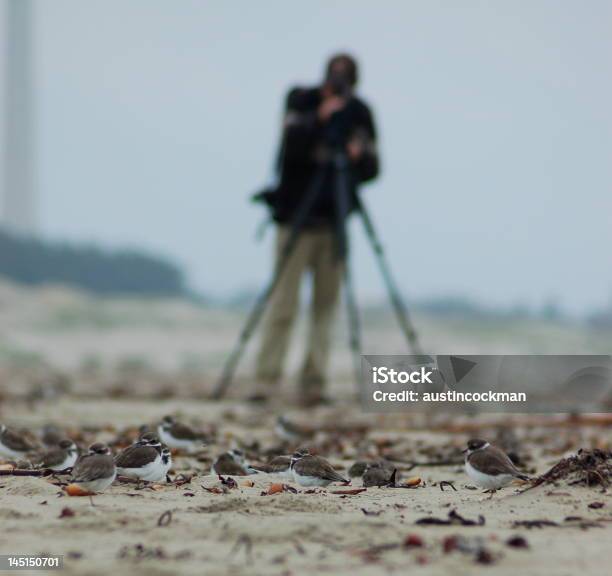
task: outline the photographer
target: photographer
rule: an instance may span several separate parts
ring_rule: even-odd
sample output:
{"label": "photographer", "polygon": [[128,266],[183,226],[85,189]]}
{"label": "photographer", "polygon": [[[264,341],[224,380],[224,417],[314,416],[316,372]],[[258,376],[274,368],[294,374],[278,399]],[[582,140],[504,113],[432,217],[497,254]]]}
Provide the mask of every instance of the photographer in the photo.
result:
{"label": "photographer", "polygon": [[336,246],[337,206],[334,196],[336,182],[334,152],[342,145],[350,163],[349,200],[348,213],[356,208],[358,184],[376,178],[378,171],[378,159],[376,151],[376,133],[371,111],[354,93],[358,78],[358,69],[355,60],[347,54],[337,54],[328,61],[323,86],[311,88],[295,88],[290,91],[287,100],[279,165],[280,181],[278,187],[266,197],[277,225],[277,263],[314,178],[318,175],[319,188],[314,204],[302,218],[299,237],[272,296],[256,367],[257,388],[251,400],[265,401],[278,390],[291,329],[299,304],[299,290],[303,273],[309,271],[313,279],[312,301],[309,336],[306,354],[300,377],[301,401],[306,405],[315,405],[325,400],[323,395],[329,358],[331,330],[343,274],[343,263]]}

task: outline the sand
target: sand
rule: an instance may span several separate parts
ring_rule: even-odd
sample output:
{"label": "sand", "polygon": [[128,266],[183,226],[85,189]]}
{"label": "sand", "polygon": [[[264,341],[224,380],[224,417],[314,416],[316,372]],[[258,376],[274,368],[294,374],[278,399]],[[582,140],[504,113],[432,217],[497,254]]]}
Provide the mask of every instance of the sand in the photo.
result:
{"label": "sand", "polygon": [[[383,574],[415,569],[424,574],[466,574],[483,569],[492,574],[606,574],[611,562],[612,497],[599,489],[565,485],[543,486],[520,494],[521,486],[510,486],[491,498],[474,489],[459,465],[413,469],[403,475],[422,478],[420,488],[370,488],[356,495],[333,494],[362,485],[358,478],[349,487],[334,485],[311,492],[294,484],[299,492],[262,495],[277,478],[265,474],[236,479],[239,487],[220,494],[205,490],[222,486],[216,476],[209,474],[208,464],[191,457],[177,457],[175,470],[197,474],[187,485],[140,489],[130,484],[116,484],[90,504],[88,498],[68,497],[46,479],[0,477],[1,553],[64,554],[66,574],[335,574]],[[186,402],[178,400],[163,402],[101,400],[96,402],[66,398],[52,405],[44,402],[33,408],[17,406],[10,417],[31,428],[64,418],[76,426],[106,425],[96,436],[109,440],[122,427],[152,420],[168,412],[180,413],[184,419],[218,426],[217,443],[203,454],[211,457],[240,440],[258,440],[263,448],[279,443],[272,432],[275,415],[235,403]],[[468,435],[433,432],[388,418],[365,417],[356,410],[326,408],[312,412],[306,420],[324,430],[332,421],[342,425],[371,424],[365,443],[381,444],[381,438],[396,444],[398,453],[423,460],[410,446],[433,447],[461,444]],[[533,458],[528,465],[542,473],[576,445],[611,445],[612,435],[609,428],[523,428],[521,441]],[[470,521],[484,516],[484,526],[422,526],[414,523],[424,517],[446,518],[452,509]],[[326,454],[344,472],[353,461],[355,446],[348,440],[341,454]],[[559,525],[528,529],[513,527],[514,521],[550,519]],[[505,543],[514,536],[524,536],[529,548],[514,548]],[[458,536],[461,549],[444,553],[450,536]],[[169,510],[172,516],[169,525],[158,526],[159,517]],[[452,481],[458,491],[436,485],[442,480]],[[304,414],[294,410],[289,415],[305,423]],[[423,546],[404,546],[408,536]],[[601,508],[589,508],[592,502],[604,503]],[[326,436],[323,432],[318,439],[324,446]],[[67,507],[73,514],[61,517]],[[550,438],[547,448],[540,439]]]}
{"label": "sand", "polygon": [[[205,574],[294,575],[307,574],[406,574],[410,569],[424,574],[518,574],[599,576],[609,572],[612,561],[612,498],[598,489],[566,485],[542,486],[521,494],[519,485],[506,488],[490,499],[472,486],[459,465],[415,468],[404,475],[421,477],[419,488],[371,488],[352,496],[332,493],[361,486],[359,478],[350,487],[334,486],[311,493],[295,485],[297,491],[261,496],[276,479],[263,474],[252,477],[254,484],[218,493],[208,491],[220,486],[218,477],[209,475],[211,458],[236,444],[255,454],[278,446],[273,423],[280,412],[318,431],[313,445],[343,473],[359,456],[390,451],[397,459],[423,461],[457,454],[470,435],[498,438],[500,425],[513,432],[531,473],[541,473],[580,448],[612,448],[612,428],[594,423],[570,424],[563,418],[481,416],[469,419],[436,415],[428,417],[365,414],[352,398],[351,365],[343,329],[339,327],[330,393],[337,401],[336,407],[305,411],[294,406],[292,379],[288,378],[275,406],[263,412],[242,402],[253,384],[250,374],[255,346],[251,346],[227,401],[215,403],[206,400],[244,316],[242,311],[222,311],[180,302],[96,299],[83,293],[58,288],[28,289],[0,283],[0,422],[37,432],[47,423],[63,424],[82,441],[113,441],[123,429],[153,421],[169,413],[216,432],[214,443],[198,458],[176,457],[175,473],[196,474],[189,484],[140,490],[132,484],[116,484],[94,499],[69,497],[46,479],[0,476],[0,554],[64,554],[66,574]],[[458,353],[551,353],[608,352],[612,335],[596,334],[581,326],[521,320],[478,321],[415,316],[424,341],[435,350]],[[389,314],[370,312],[364,320],[366,353],[391,353],[406,350]],[[484,517],[482,526],[431,526],[415,524],[421,518],[446,518],[453,509],[469,521]],[[298,329],[288,371],[295,374],[304,326]],[[514,521],[545,520],[557,523],[539,528],[514,527]],[[516,535],[525,538],[528,548],[511,547],[506,542]],[[158,526],[159,517],[170,511],[169,525]],[[440,481],[452,481],[457,490],[439,488]]]}

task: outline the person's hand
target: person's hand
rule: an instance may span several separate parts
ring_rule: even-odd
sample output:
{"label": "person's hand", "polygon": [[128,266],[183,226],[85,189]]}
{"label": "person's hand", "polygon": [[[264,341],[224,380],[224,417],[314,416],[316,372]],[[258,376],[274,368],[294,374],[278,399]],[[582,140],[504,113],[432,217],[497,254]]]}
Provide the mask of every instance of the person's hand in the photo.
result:
{"label": "person's hand", "polygon": [[317,112],[319,120],[324,123],[328,121],[333,114],[341,110],[345,107],[346,103],[346,99],[340,96],[332,95],[324,98],[319,107]]}
{"label": "person's hand", "polygon": [[360,138],[353,138],[347,142],[347,153],[351,161],[357,162],[360,159],[364,152],[364,141]]}

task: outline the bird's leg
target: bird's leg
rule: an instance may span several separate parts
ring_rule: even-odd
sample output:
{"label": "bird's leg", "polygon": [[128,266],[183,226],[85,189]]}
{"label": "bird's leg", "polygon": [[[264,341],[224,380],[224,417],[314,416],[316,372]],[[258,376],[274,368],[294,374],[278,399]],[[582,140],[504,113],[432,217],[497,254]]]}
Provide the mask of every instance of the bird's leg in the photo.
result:
{"label": "bird's leg", "polygon": [[96,507],[95,506],[92,495],[91,493],[88,495],[90,500],[90,504],[92,507]]}
{"label": "bird's leg", "polygon": [[489,500],[492,499],[493,495],[495,494],[497,490],[496,489],[492,489],[488,492],[490,492]]}

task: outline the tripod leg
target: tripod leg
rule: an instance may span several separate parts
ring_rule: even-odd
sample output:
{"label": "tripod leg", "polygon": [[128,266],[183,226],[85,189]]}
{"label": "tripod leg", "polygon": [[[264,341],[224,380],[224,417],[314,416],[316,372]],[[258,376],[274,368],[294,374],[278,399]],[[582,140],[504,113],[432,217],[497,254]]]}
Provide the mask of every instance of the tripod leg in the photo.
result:
{"label": "tripod leg", "polygon": [[413,326],[407,309],[396,286],[386,259],[382,245],[379,240],[372,221],[366,209],[361,200],[359,201],[359,210],[368,240],[369,240],[373,250],[387,290],[394,311],[401,329],[413,354],[419,356],[423,355],[415,328]]}
{"label": "tripod leg", "polygon": [[361,395],[362,391],[361,381],[362,377],[361,370],[361,336],[359,315],[348,257],[344,261],[344,286],[348,324],[349,340],[349,346],[353,356],[354,372],[358,395]]}

